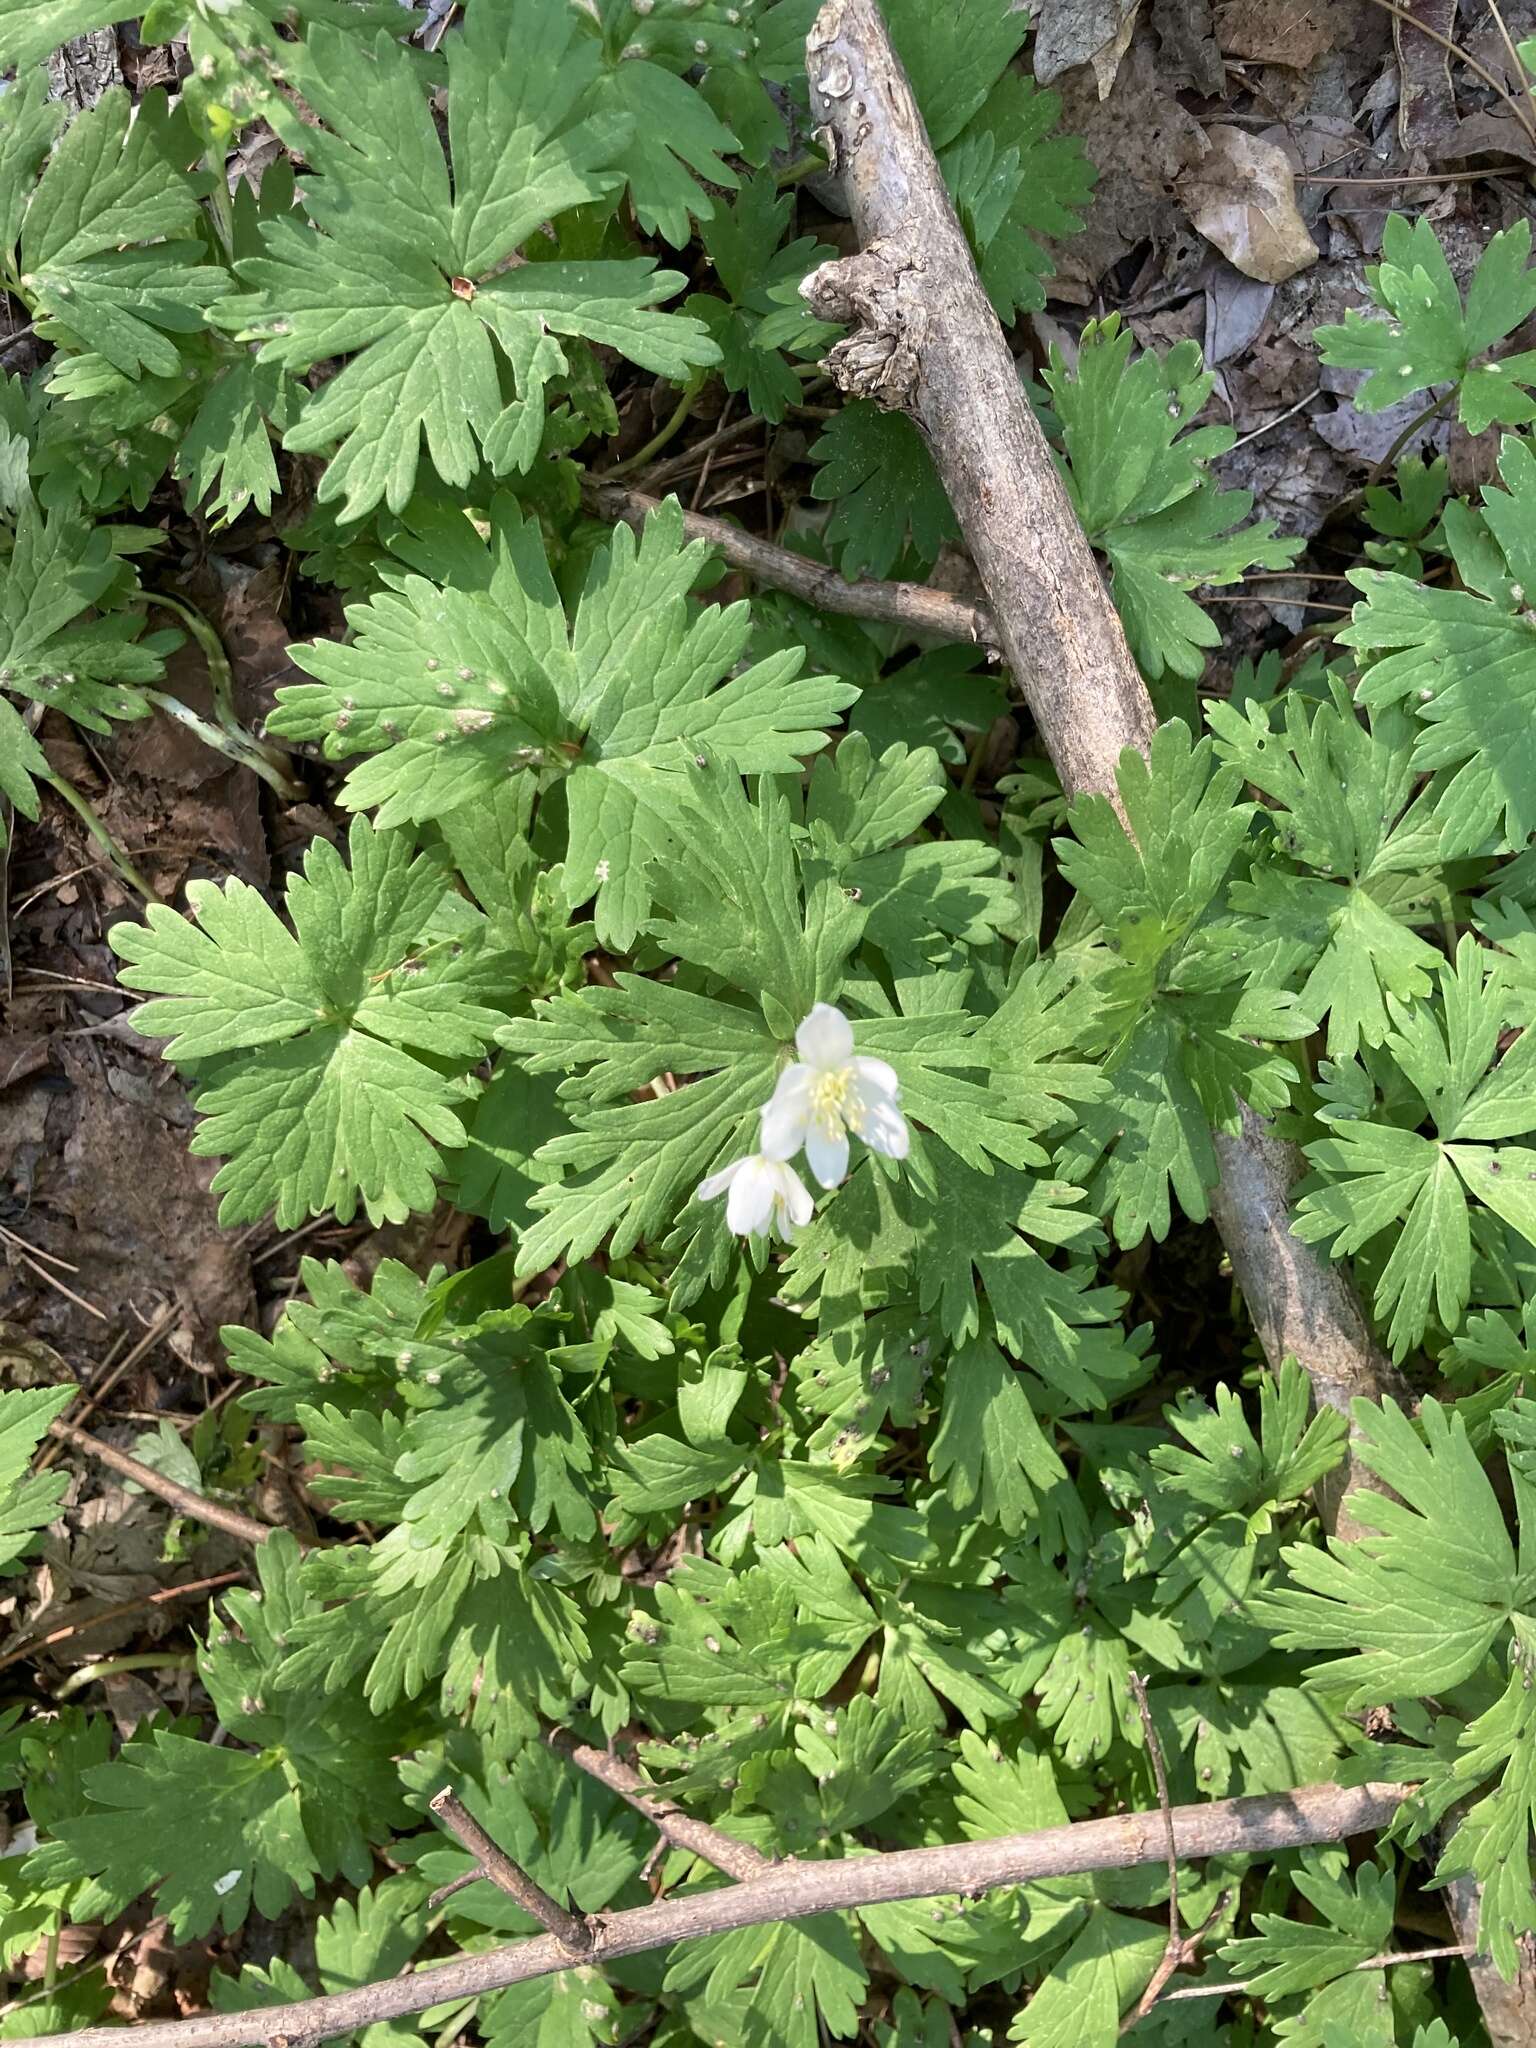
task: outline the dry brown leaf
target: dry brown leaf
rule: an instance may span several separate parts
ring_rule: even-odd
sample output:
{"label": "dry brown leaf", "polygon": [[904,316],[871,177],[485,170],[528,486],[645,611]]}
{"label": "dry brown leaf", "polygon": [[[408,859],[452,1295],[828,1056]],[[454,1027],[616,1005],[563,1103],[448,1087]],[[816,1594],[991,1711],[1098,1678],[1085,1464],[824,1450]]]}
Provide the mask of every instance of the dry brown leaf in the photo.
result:
{"label": "dry brown leaf", "polygon": [[1043,0],[1036,22],[1036,40],[1033,59],[1035,78],[1043,85],[1078,65],[1092,65],[1101,101],[1107,97],[1134,30],[1141,0]]}
{"label": "dry brown leaf", "polygon": [[1216,37],[1223,56],[1274,64],[1291,70],[1304,70],[1335,44],[1337,24],[1329,21],[1337,0],[1227,0],[1216,11]]}
{"label": "dry brown leaf", "polygon": [[1320,253],[1296,207],[1293,167],[1281,148],[1234,127],[1216,125],[1206,132],[1211,149],[1201,163],[1178,182],[1178,193],[1195,228],[1243,274],[1264,283],[1278,284],[1315,262]]}

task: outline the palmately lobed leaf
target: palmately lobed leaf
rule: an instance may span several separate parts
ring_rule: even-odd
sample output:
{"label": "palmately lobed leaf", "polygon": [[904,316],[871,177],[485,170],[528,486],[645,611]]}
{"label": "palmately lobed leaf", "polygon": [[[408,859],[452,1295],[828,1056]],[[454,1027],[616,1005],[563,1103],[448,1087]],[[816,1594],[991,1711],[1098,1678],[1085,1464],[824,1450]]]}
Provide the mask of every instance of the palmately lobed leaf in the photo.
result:
{"label": "palmately lobed leaf", "polygon": [[136,1027],[150,1035],[173,1034],[175,1056],[193,1065],[203,1117],[193,1148],[227,1160],[214,1180],[225,1222],[275,1212],[288,1226],[325,1209],[396,1219],[433,1202],[441,1148],[463,1146],[467,1136],[454,1108],[475,1093],[464,1073],[489,1043],[501,1014],[487,1005],[476,931],[429,936],[446,888],[440,869],[399,835],[380,835],[359,819],[350,832],[351,867],[324,839],[313,844],[287,895],[291,929],[249,884],[193,885],[193,918],[153,905],[146,925],[115,925],[110,940],[124,962],[123,982],[157,997],[136,1011]]}

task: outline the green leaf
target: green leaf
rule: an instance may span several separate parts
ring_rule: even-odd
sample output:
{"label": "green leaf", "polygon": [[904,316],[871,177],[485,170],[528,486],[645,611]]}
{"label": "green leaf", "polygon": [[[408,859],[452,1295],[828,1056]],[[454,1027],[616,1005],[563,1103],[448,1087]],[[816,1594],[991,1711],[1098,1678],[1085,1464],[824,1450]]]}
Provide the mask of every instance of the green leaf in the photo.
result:
{"label": "green leaf", "polygon": [[1459,417],[1475,435],[1495,423],[1518,425],[1536,418],[1536,403],[1527,387],[1536,382],[1536,353],[1528,352],[1474,367],[1476,359],[1514,332],[1536,307],[1536,272],[1528,268],[1531,245],[1530,224],[1523,220],[1494,236],[1480,255],[1464,301],[1431,223],[1395,215],[1387,219],[1382,239],[1382,261],[1365,272],[1377,305],[1390,316],[1386,321],[1350,309],[1341,325],[1316,329],[1323,364],[1370,371],[1353,400],[1362,413],[1375,413],[1433,385],[1457,385]]}
{"label": "green leaf", "polygon": [[[178,643],[180,635],[159,633],[140,638],[142,614],[121,608],[138,592],[114,547],[111,527],[90,526],[73,511],[59,510],[45,517],[26,491],[19,506],[12,548],[0,571],[0,691],[59,710],[90,731],[107,732],[112,719],[140,719],[150,712],[140,687],[163,677],[163,655]],[[0,693],[0,792],[27,818],[39,815],[34,780],[51,774],[46,756],[14,707]]]}
{"label": "green leaf", "polygon": [[645,1514],[680,1507],[690,1500],[720,1491],[741,1469],[749,1454],[745,1447],[727,1442],[694,1445],[659,1432],[617,1448],[614,1481],[617,1504],[628,1513]]}
{"label": "green leaf", "polygon": [[173,472],[187,487],[189,505],[200,508],[214,527],[231,523],[249,508],[268,514],[280,485],[267,422],[281,430],[289,425],[296,397],[291,381],[273,368],[261,366],[245,353],[218,373],[180,442]]}
{"label": "green leaf", "polygon": [[1091,199],[1096,173],[1076,137],[1053,133],[1061,110],[1058,94],[1042,91],[1024,73],[1009,71],[999,78],[980,109],[940,159],[943,175],[974,250],[984,286],[1005,326],[1045,304],[1043,280],[1055,271],[1050,252],[1036,236],[1059,239],[1082,230],[1081,211]]}
{"label": "green leaf", "polygon": [[900,1721],[865,1694],[852,1699],[840,1713],[800,1724],[795,1730],[795,1751],[818,1785],[823,1825],[834,1832],[865,1826],[935,1776],[939,1763],[925,1729]]}
{"label": "green leaf", "polygon": [[224,272],[202,264],[201,213],[192,185],[170,161],[164,99],[151,92],[134,108],[126,91],[114,87],[65,131],[23,213],[19,262],[24,287],[34,300],[43,337],[94,351],[128,377],[181,374],[182,360],[173,336],[197,333],[203,323],[203,309],[228,287]]}
{"label": "green leaf", "polygon": [[1081,1933],[1012,2022],[1008,2038],[1023,2048],[1111,2048],[1118,2035],[1121,2017],[1145,1987],[1163,1951],[1167,1932],[1104,1908],[1096,1908]]}
{"label": "green leaf", "polygon": [[1334,1410],[1324,1407],[1311,1414],[1311,1383],[1293,1358],[1286,1358],[1278,1376],[1266,1373],[1259,1383],[1260,1429],[1256,1438],[1237,1396],[1225,1386],[1216,1387],[1214,1408],[1192,1397],[1166,1411],[1168,1421],[1191,1448],[1160,1444],[1151,1451],[1151,1461],[1169,1489],[1219,1513],[1242,1513],[1254,1534],[1268,1533],[1275,1512],[1300,1501],[1313,1485],[1344,1458],[1348,1423]]}
{"label": "green leaf", "polygon": [[1469,1201],[1475,1199],[1529,1238],[1536,1232],[1536,1203],[1531,1184],[1536,1158],[1531,1149],[1446,1141],[1517,1136],[1536,1127],[1536,1098],[1531,1091],[1536,1045],[1523,1035],[1491,1072],[1505,1006],[1502,963],[1467,936],[1459,944],[1455,962],[1439,965],[1440,1003],[1409,1008],[1392,1000],[1395,1028],[1385,1039],[1386,1050],[1437,1127],[1438,1140],[1387,1122],[1333,1118],[1334,1134],[1306,1148],[1324,1183],[1303,1196],[1292,1231],[1306,1242],[1332,1241],[1335,1255],[1357,1250],[1394,1225],[1402,1226],[1374,1283],[1378,1312],[1393,1311],[1389,1339],[1400,1358],[1427,1329],[1431,1299],[1441,1326],[1454,1335],[1467,1304],[1472,1282]]}
{"label": "green leaf", "polygon": [[[64,121],[64,106],[49,96],[49,80],[42,68],[33,68],[33,59],[11,55],[17,30],[15,2],[0,13],[0,61],[18,66],[19,74],[0,101],[0,248],[8,258],[14,253],[34,178]],[[47,0],[50,22],[60,19],[52,0]],[[42,55],[55,46],[51,39]],[[88,0],[76,0],[83,7]]]}
{"label": "green leaf", "polygon": [[36,1549],[36,1537],[53,1519],[70,1481],[67,1472],[30,1473],[33,1454],[52,1421],[69,1403],[76,1390],[72,1384],[0,1392],[0,1577],[9,1575]]}
{"label": "green leaf", "polygon": [[[265,253],[236,265],[250,295],[226,302],[219,317],[262,347],[258,360],[299,374],[341,354],[351,359],[306,400],[283,445],[300,453],[335,449],[318,490],[320,503],[341,499],[343,518],[359,519],[383,501],[399,512],[415,489],[421,441],[444,483],[466,485],[482,458],[498,473],[527,469],[539,451],[547,384],[569,368],[557,335],[608,345],[659,375],[678,375],[718,357],[698,322],[651,310],[684,282],[645,259],[507,264],[547,218],[606,194],[620,179],[612,165],[627,126],[583,109],[599,60],[561,0],[516,0],[516,6],[479,13],[448,43],[450,176],[414,58],[386,33],[372,42],[319,26],[310,35],[303,91],[324,125],[303,130],[309,227],[284,217],[261,223]],[[517,396],[504,402],[498,363],[509,372]]]}
{"label": "green leaf", "polygon": [[[745,392],[750,408],[776,424],[800,398],[801,383],[781,349],[803,358],[837,330],[815,320],[798,297],[798,283],[833,251],[805,236],[780,249],[778,245],[795,209],[792,193],[779,193],[775,176],[765,171],[745,182],[732,207],[716,207],[700,222],[699,235],[726,298],[696,294],[687,299],[683,310],[703,323],[721,350],[722,377],[730,390]],[[792,292],[798,314],[785,302]]]}
{"label": "green leaf", "polygon": [[825,529],[826,539],[847,579],[866,571],[878,577],[889,574],[907,545],[924,563],[933,561],[944,543],[958,539],[958,530],[948,501],[919,432],[903,414],[881,411],[870,399],[856,399],[844,404],[829,422],[810,452],[819,465],[811,486],[815,499],[837,501]]}
{"label": "green leaf", "polygon": [[1529,1596],[1528,1567],[1519,1568],[1498,1500],[1468,1440],[1464,1420],[1426,1398],[1419,1414],[1423,1437],[1394,1402],[1354,1404],[1358,1454],[1394,1493],[1356,1492],[1352,1507],[1367,1531],[1350,1542],[1330,1538],[1327,1551],[1294,1544],[1283,1553],[1293,1585],[1257,1596],[1255,1610],[1273,1626],[1281,1648],[1338,1650],[1349,1653],[1314,1669],[1330,1687],[1348,1685],[1350,1708],[1444,1692],[1475,1673],[1517,1606]]}
{"label": "green leaf", "polygon": [[1227,1943],[1221,1952],[1223,1961],[1236,1970],[1253,1994],[1268,1999],[1307,1993],[1354,1971],[1357,1965],[1388,1949],[1395,1916],[1395,1887],[1391,1873],[1366,1863],[1352,1876],[1339,1868],[1339,1852],[1302,1851],[1303,1868],[1294,1878],[1295,1887],[1322,1918],[1302,1923],[1271,1912],[1254,1915],[1255,1936]]}
{"label": "green leaf", "polygon": [[1358,568],[1348,573],[1365,597],[1338,638],[1370,658],[1357,695],[1369,707],[1404,703],[1420,722],[1413,758],[1415,771],[1451,770],[1436,804],[1442,858],[1468,854],[1496,835],[1518,850],[1536,829],[1536,753],[1531,736],[1536,700],[1536,630],[1524,611],[1526,587],[1536,593],[1536,454],[1509,436],[1502,445],[1498,469],[1506,488],[1484,487],[1484,513],[1490,544],[1492,594],[1440,588],[1405,576]]}
{"label": "green leaf", "polygon": [[740,2018],[740,2039],[746,2048],[817,2048],[822,2028],[838,2039],[856,2034],[867,1977],[853,1934],[841,1917],[826,1915],[753,1927],[679,1946],[668,1964],[665,1988],[686,1995],[705,2011],[744,1991],[751,1993]]}
{"label": "green leaf", "polygon": [[1206,474],[1205,462],[1229,448],[1234,435],[1223,427],[1184,428],[1203,406],[1214,381],[1193,341],[1179,345],[1163,359],[1148,351],[1131,364],[1132,336],[1111,316],[1084,329],[1076,372],[1070,375],[1055,350],[1045,374],[1061,422],[1068,486],[1089,538],[1109,559],[1116,602],[1138,662],[1154,682],[1166,672],[1197,678],[1205,665],[1202,649],[1218,644],[1219,631],[1187,593],[1201,586],[1232,583],[1250,566],[1285,568],[1296,557],[1299,541],[1275,538],[1270,520],[1231,532],[1252,510],[1251,493],[1221,490]]}
{"label": "green leaf", "polygon": [[[313,1924],[315,1978],[322,1993],[335,1995],[401,1974],[421,1944],[424,1930],[420,1910],[426,1886],[415,1872],[405,1872],[364,1888],[353,1899],[339,1898],[329,1913]],[[216,2012],[236,2012],[312,1998],[315,1988],[280,1955],[268,1967],[246,1962],[235,1977],[219,1971],[209,1979],[209,1999]],[[414,2019],[377,2023],[354,2036],[360,2048],[386,2048],[418,2037]]]}
{"label": "green leaf", "polygon": [[1017,1535],[1037,1511],[1038,1499],[1066,1479],[1066,1468],[1033,1413],[1024,1382],[994,1344],[978,1338],[955,1350],[946,1369],[941,1423],[929,1452],[929,1467],[935,1481],[944,1482],[950,1503],[962,1514],[970,1511],[999,1524],[1006,1535]]}
{"label": "green leaf", "polygon": [[227,1160],[213,1180],[226,1224],[275,1210],[281,1228],[328,1209],[349,1220],[360,1205],[375,1222],[432,1206],[440,1147],[463,1147],[467,1135],[453,1107],[473,1092],[462,1071],[480,1058],[500,1018],[480,1000],[474,949],[451,932],[433,940],[429,929],[445,894],[441,871],[399,835],[379,835],[359,819],[350,835],[351,866],[323,839],[314,842],[288,892],[291,930],[248,884],[193,883],[191,918],[152,905],[146,925],[118,924],[111,933],[125,985],[159,997],[135,1011],[135,1027],[148,1035],[173,1037],[167,1056],[195,1065],[202,1122],[191,1149]]}
{"label": "green leaf", "polygon": [[379,825],[418,822],[487,802],[517,771],[563,771],[568,837],[563,882],[572,910],[596,896],[596,936],[615,951],[628,951],[651,908],[651,864],[675,852],[688,755],[722,753],[746,773],[790,772],[827,738],[826,725],[855,692],[832,677],[797,677],[801,657],[792,650],[740,669],[751,626],[747,605],[690,610],[686,595],[708,557],[703,543],[682,544],[682,514],[674,499],[652,515],[639,539],[622,523],[593,558],[574,624],[568,631],[536,524],[523,519],[514,500],[498,497],[485,542],[460,520],[397,545],[433,578],[386,568],[392,591],[350,611],[351,643],[317,642],[293,654],[320,683],[283,689],[271,727],[292,739],[323,739],[328,755],[369,755],[348,777],[342,800],[354,808],[377,804]]}
{"label": "green leaf", "polygon": [[545,1183],[545,1172],[533,1164],[535,1152],[563,1129],[565,1120],[556,1099],[555,1085],[547,1077],[530,1075],[509,1058],[499,1061],[484,1092],[465,1118],[467,1141],[462,1153],[448,1155],[445,1164],[451,1174],[444,1190],[459,1210],[482,1217],[494,1232],[524,1232],[533,1222],[532,1197]]}
{"label": "green leaf", "polygon": [[937,10],[921,0],[892,0],[887,12],[891,37],[912,85],[931,145],[938,151],[950,143],[978,110],[1023,42],[1027,25],[1006,0],[955,0],[955,4]]}
{"label": "green leaf", "polygon": [[715,111],[709,96],[678,74],[695,71],[702,60],[708,65],[705,86],[727,81],[726,109],[740,101],[743,87],[762,95],[739,11],[708,3],[683,7],[670,0],[649,8],[635,8],[630,0],[597,0],[583,25],[590,36],[601,35],[603,62],[584,102],[617,127],[612,166],[623,174],[638,223],[680,249],[690,241],[692,220],[709,221],[715,204],[705,185],[734,191],[739,180],[725,158],[738,152],[738,138]]}
{"label": "green leaf", "polygon": [[[197,1938],[221,1923],[231,1931],[242,1925],[252,1907],[266,1919],[280,1914],[296,1894],[312,1896],[321,1865],[304,1829],[298,1797],[284,1779],[280,1750],[253,1751],[213,1745],[162,1729],[119,1760],[90,1771],[86,1782],[96,1810],[54,1827],[76,1873],[95,1875],[102,1897],[118,1910],[141,1892],[153,1892],[158,1910],[167,1916],[178,1939]],[[219,1814],[217,1831],[206,1826],[209,1811]]]}
{"label": "green leaf", "polygon": [[1452,1779],[1460,1793],[1496,1774],[1498,1780],[1484,1795],[1469,1804],[1445,1848],[1436,1872],[1437,1881],[1468,1874],[1478,1881],[1478,1940],[1507,1980],[1518,1972],[1523,1941],[1536,1927],[1530,1860],[1531,1829],[1536,1815],[1536,1767],[1532,1766],[1536,1714],[1525,1680],[1532,1643],[1531,1624],[1522,1617],[1516,1620],[1508,1683],[1500,1699],[1460,1731]]}

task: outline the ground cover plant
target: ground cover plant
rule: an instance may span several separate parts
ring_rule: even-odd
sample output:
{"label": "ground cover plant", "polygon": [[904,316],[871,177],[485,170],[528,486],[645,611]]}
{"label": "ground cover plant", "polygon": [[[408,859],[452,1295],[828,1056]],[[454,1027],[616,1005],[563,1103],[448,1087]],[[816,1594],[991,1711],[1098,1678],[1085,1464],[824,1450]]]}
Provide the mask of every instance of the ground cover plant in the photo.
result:
{"label": "ground cover plant", "polygon": [[[0,797],[8,863],[67,818],[89,883],[117,972],[67,1071],[138,1042],[135,1116],[171,1101],[201,1216],[196,1302],[93,1360],[42,1315],[0,1325],[0,2037],[55,2039],[136,2024],[147,2048],[299,2043],[1107,2048],[1114,2041],[1424,2048],[1536,2040],[1536,1389],[1536,865],[1536,283],[1525,189],[1501,162],[1469,240],[1414,158],[1346,303],[1295,344],[1360,472],[1305,528],[1241,481],[1220,362],[1091,295],[1045,312],[1104,177],[1050,82],[1079,70],[1109,96],[1137,11],[887,0],[469,0],[462,6],[0,0]],[[1225,271],[1274,292],[1317,260],[1285,152],[1216,123],[1184,204],[1201,224],[1227,150]],[[194,858],[125,840],[101,787],[174,743],[216,794]],[[12,1264],[103,1323],[62,1243],[31,1237],[32,1181],[0,1225]],[[969,489],[1002,421],[1039,509],[1021,520]],[[214,588],[273,572],[260,678]],[[223,1258],[257,1242],[292,1271],[221,1319]],[[1470,80],[1534,136],[1523,44]],[[872,161],[951,224],[908,248]],[[760,488],[705,498],[742,449],[769,452]],[[122,1391],[158,1343],[171,1361],[131,1412]],[[963,395],[968,348],[1008,352]],[[233,817],[277,856],[250,870]]]}

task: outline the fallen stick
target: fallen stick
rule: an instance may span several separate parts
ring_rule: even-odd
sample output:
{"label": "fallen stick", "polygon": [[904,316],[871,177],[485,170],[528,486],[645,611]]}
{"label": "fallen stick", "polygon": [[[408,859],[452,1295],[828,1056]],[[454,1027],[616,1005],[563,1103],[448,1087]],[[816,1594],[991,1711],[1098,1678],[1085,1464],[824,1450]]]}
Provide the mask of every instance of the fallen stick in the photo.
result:
{"label": "fallen stick", "polygon": [[1324,1783],[1274,1795],[1246,1797],[1072,1823],[1020,1835],[817,1862],[778,1864],[747,1882],[591,1919],[592,1945],[578,1958],[553,1935],[541,1935],[336,1994],[275,2006],[123,2028],[97,2027],[35,2038],[31,2048],[293,2048],[570,1968],[573,1962],[591,1966],[674,1943],[749,1926],[908,1899],[967,1894],[1060,1876],[1164,1862],[1170,1824],[1180,1860],[1261,1853],[1344,1839],[1385,1825],[1411,1788],[1389,1783],[1348,1788]]}
{"label": "fallen stick", "polygon": [[[1156,723],[1151,700],[978,275],[906,78],[873,0],[826,0],[807,39],[808,74],[819,138],[842,179],[862,248],[811,273],[800,289],[818,317],[853,325],[825,365],[842,388],[908,412],[925,436],[992,607],[1000,645],[1068,794],[1097,791],[1119,806],[1114,770],[1127,747],[1146,752]],[[1404,1391],[1343,1271],[1289,1234],[1288,1189],[1301,1170],[1300,1156],[1246,1112],[1238,1135],[1217,1138],[1222,1173],[1212,1207],[1267,1357],[1275,1367],[1290,1353],[1310,1373],[1316,1398],[1347,1413],[1350,1399]],[[1373,1479],[1351,1459],[1347,1486],[1326,1503],[1337,1515],[1346,1493]]]}
{"label": "fallen stick", "polygon": [[250,1545],[258,1545],[275,1533],[274,1527],[206,1498],[131,1456],[58,1418],[49,1424],[49,1435],[89,1456],[173,1507],[177,1512]]}
{"label": "fallen stick", "polygon": [[[920,584],[874,580],[846,581],[837,570],[713,517],[685,510],[682,515],[686,538],[707,540],[731,566],[822,610],[900,626],[912,632],[986,647],[995,659],[998,651],[997,629],[989,609],[961,597]],[[597,479],[583,486],[583,499],[606,518],[624,521],[638,530],[663,501],[646,493]]]}
{"label": "fallen stick", "polygon": [[550,1748],[609,1789],[646,1818],[668,1845],[686,1850],[739,1881],[752,1880],[772,1868],[772,1860],[754,1847],[692,1816],[670,1799],[663,1787],[653,1785],[620,1756],[579,1741],[561,1731],[551,1730],[543,1738]]}

